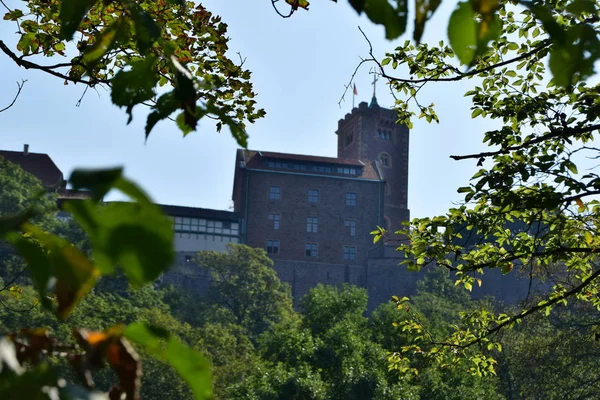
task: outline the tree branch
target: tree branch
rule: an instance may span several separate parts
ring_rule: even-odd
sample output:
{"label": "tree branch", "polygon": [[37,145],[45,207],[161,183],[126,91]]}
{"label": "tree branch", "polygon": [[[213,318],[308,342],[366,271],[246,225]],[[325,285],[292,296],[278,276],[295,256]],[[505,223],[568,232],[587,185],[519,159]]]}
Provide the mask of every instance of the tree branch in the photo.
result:
{"label": "tree branch", "polygon": [[26,69],[34,69],[43,71],[51,75],[76,83],[80,83],[92,86],[99,83],[109,85],[111,81],[103,79],[91,78],[89,80],[77,79],[53,70],[57,68],[73,66],[73,63],[64,63],[48,66],[43,66],[18,57],[15,53],[10,50],[2,40],[0,40],[0,49],[12,59],[17,65]]}
{"label": "tree branch", "polygon": [[511,146],[495,151],[459,156],[460,155],[451,155],[450,158],[454,160],[477,159],[499,155],[523,149],[538,143],[548,140],[560,137],[566,138],[575,135],[594,131],[600,129],[600,124],[596,124],[580,128],[569,128],[558,130],[552,130],[546,134],[525,142],[517,146]]}
{"label": "tree branch", "polygon": [[8,106],[2,109],[0,109],[0,113],[1,113],[7,110],[12,107],[15,103],[21,92],[24,85],[27,80],[22,80],[20,83],[16,81],[18,88],[17,92],[12,101]]}
{"label": "tree branch", "polygon": [[403,79],[388,75],[384,71],[383,66],[376,60],[375,60],[380,67],[383,77],[391,81],[398,82],[415,84],[419,83],[434,82],[446,82],[457,81],[486,72],[523,60],[548,47],[552,44],[550,40],[545,40],[538,46],[529,51],[511,59],[479,69],[474,69],[464,73],[451,66],[447,67],[458,74],[457,76],[440,78]]}
{"label": "tree branch", "polygon": [[27,270],[28,266],[26,266],[11,280],[7,283],[6,283],[4,287],[0,289],[0,293],[1,292],[7,289]]}
{"label": "tree branch", "polygon": [[466,348],[480,342],[484,338],[515,322],[540,310],[553,305],[567,298],[580,292],[593,281],[600,276],[600,268],[586,279],[582,280],[581,284],[566,292],[552,299],[545,303],[541,303],[529,309],[511,317],[495,326],[487,330],[487,334],[463,345],[457,345],[449,343],[444,344],[455,347]]}

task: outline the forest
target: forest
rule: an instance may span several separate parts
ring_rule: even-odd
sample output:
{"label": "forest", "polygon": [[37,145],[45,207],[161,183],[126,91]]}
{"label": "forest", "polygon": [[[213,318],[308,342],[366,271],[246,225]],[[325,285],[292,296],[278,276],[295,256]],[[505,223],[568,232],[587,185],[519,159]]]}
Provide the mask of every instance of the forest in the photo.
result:
{"label": "forest", "polygon": [[[541,316],[526,320],[497,338],[503,352],[496,352],[496,375],[476,376],[465,368],[425,361],[412,362],[404,371],[389,368],[388,355],[412,342],[411,334],[403,330],[401,322],[407,319],[407,313],[392,301],[367,314],[367,294],[364,289],[346,285],[339,287],[319,285],[301,300],[298,309],[294,309],[289,287],[279,280],[265,251],[232,244],[227,253],[201,252],[195,261],[197,268],[207,268],[213,278],[208,295],[202,298],[176,287],[150,283],[134,291],[124,275],[104,276],[64,321],[57,320],[51,312],[41,306],[22,258],[5,246],[1,248],[2,282],[0,296],[1,335],[44,328],[46,333],[67,347],[76,345],[71,329],[83,327],[99,332],[107,327],[143,321],[154,326],[166,328],[181,342],[205,356],[211,366],[214,399],[503,399],[538,398],[542,399],[597,398],[600,394],[600,383],[594,373],[600,353],[600,345],[595,339],[594,310],[578,307],[557,308],[549,317]],[[456,286],[445,269],[433,269],[418,283],[417,294],[411,299],[410,316],[427,328],[429,335],[446,336],[451,326],[461,323],[461,314],[483,309],[507,309],[492,298],[474,301],[462,287]],[[139,348],[143,371],[140,395],[143,399],[193,398],[190,388],[170,365]],[[17,213],[41,187],[37,178],[0,159],[0,181],[5,189],[0,195],[1,213]],[[49,195],[40,202],[45,212],[38,217],[41,225],[76,244],[82,251],[89,251],[88,237],[73,221],[58,220],[55,199]],[[85,385],[67,353],[42,357],[72,386]],[[106,366],[93,374],[94,390],[108,392],[119,378]],[[28,382],[23,382],[16,397],[4,381],[0,387],[0,393],[9,393],[6,398],[38,398],[36,392],[28,392]]]}

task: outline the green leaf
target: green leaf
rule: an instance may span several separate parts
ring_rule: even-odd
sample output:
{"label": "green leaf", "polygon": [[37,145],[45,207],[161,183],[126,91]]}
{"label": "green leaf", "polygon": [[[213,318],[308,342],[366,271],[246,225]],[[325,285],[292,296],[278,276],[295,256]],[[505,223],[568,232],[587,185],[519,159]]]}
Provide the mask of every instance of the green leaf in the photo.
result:
{"label": "green leaf", "polygon": [[171,365],[188,384],[192,391],[196,400],[211,399],[212,395],[210,364],[203,355],[193,349],[182,344],[164,329],[147,325],[142,323],[135,323],[128,326],[125,330],[124,334],[127,339],[142,346],[146,351],[155,357],[166,362]]}
{"label": "green leaf", "polygon": [[88,11],[93,7],[97,0],[62,0],[60,8],[59,19],[61,23],[60,30],[60,38],[64,40],[71,40],[74,34],[77,30],[81,21]]}
{"label": "green leaf", "polygon": [[570,27],[561,42],[553,44],[550,54],[549,66],[553,76],[553,82],[557,85],[562,87],[569,88],[579,81],[583,80],[594,74],[594,64],[600,57],[600,43],[594,28],[588,25],[576,25]]}
{"label": "green leaf", "polygon": [[588,231],[584,231],[584,235],[586,243],[589,245],[591,245],[593,238],[592,234]]}
{"label": "green leaf", "polygon": [[387,0],[348,0],[359,15],[364,12],[373,23],[385,26],[386,38],[391,40],[397,38],[405,32],[408,12],[408,4],[407,0],[395,0],[396,8]]}
{"label": "green leaf", "polygon": [[505,275],[509,273],[514,267],[512,263],[508,263],[510,264],[504,264],[501,269],[502,274]]}
{"label": "green leaf", "polygon": [[566,6],[566,11],[579,17],[581,14],[587,13],[591,15],[597,15],[598,11],[595,1],[589,0],[575,0],[571,2]]}
{"label": "green leaf", "polygon": [[73,175],[77,182],[76,187],[90,188],[97,198],[112,188],[117,189],[137,202],[118,202],[98,205],[96,199],[90,199],[66,202],[64,209],[70,212],[86,231],[93,246],[94,258],[102,273],[114,273],[117,265],[121,267],[133,286],[137,287],[154,280],[167,268],[172,264],[174,258],[173,247],[173,232],[172,223],[141,189],[120,175],[121,170],[102,170],[98,171],[75,171]]}
{"label": "green leaf", "polygon": [[473,10],[469,1],[459,3],[457,7],[451,15],[448,27],[448,37],[451,46],[461,63],[469,65],[473,62],[477,47],[477,24]]}
{"label": "green leaf", "polygon": [[148,55],[145,59],[131,63],[131,70],[127,71],[119,71],[112,80],[112,88],[111,97],[114,104],[120,107],[125,106],[129,115],[128,124],[132,119],[132,108],[136,105],[149,100],[153,98],[155,94],[154,90],[159,80],[159,75],[154,69],[157,59],[156,55]]}
{"label": "green leaf", "polygon": [[471,115],[471,118],[475,118],[480,115],[481,115],[483,111],[481,108],[477,108],[474,110],[473,111]]}
{"label": "green leaf", "polygon": [[578,172],[577,167],[574,163],[569,160],[566,160],[564,164],[573,174],[577,174]]}
{"label": "green leaf", "polygon": [[63,239],[43,231],[35,226],[26,224],[23,230],[35,243],[22,236],[18,238],[14,237],[9,239],[20,252],[27,262],[41,298],[45,298],[47,287],[50,277],[56,278],[55,289],[58,303],[57,316],[62,319],[66,318],[81,299],[86,294],[93,288],[99,276],[99,271],[80,250]]}
{"label": "green leaf", "polygon": [[189,116],[190,115],[185,112],[180,112],[176,118],[176,123],[179,128],[183,133],[184,137],[188,135],[190,133],[194,131],[194,129],[192,126],[188,125]]}
{"label": "green leaf", "polygon": [[171,91],[160,96],[157,101],[153,108],[153,111],[148,115],[145,130],[146,139],[147,139],[151,131],[156,124],[160,121],[167,118],[174,112],[178,109],[178,103],[174,95],[174,91]]}
{"label": "green leaf", "polygon": [[120,41],[125,41],[128,35],[128,25],[125,19],[121,18],[97,35],[93,46],[84,52],[83,61],[88,68],[93,68],[108,51],[114,48],[115,44]]}
{"label": "green leaf", "polygon": [[437,9],[441,2],[441,0],[415,0],[415,17],[414,32],[413,37],[416,42],[419,43],[422,36],[424,30],[425,24],[431,17]]}
{"label": "green leaf", "polygon": [[[19,234],[14,234],[7,237],[8,240],[22,256],[25,260],[27,264],[36,288],[41,299],[46,299],[46,295],[49,281],[51,276],[52,268],[47,256],[41,246],[30,238]],[[48,302],[43,302],[44,306],[49,306]]]}
{"label": "green leaf", "polygon": [[115,169],[91,170],[78,169],[73,172],[69,179],[69,183],[72,185],[73,189],[86,189],[90,191],[93,199],[97,202],[101,201],[106,194],[113,188],[122,175],[122,168],[113,168]]}
{"label": "green leaf", "polygon": [[135,37],[139,51],[143,54],[148,53],[155,41],[161,37],[161,30],[150,15],[147,13],[133,1],[127,1],[125,4],[133,20],[135,29]]}
{"label": "green leaf", "polygon": [[10,11],[4,15],[4,20],[16,21],[20,18],[24,16],[24,14],[21,10],[17,9],[13,9],[15,10]]}
{"label": "green leaf", "polygon": [[500,18],[496,15],[496,11],[499,6],[498,1],[490,0],[483,0],[476,2],[460,2],[450,17],[448,28],[448,36],[451,46],[461,63],[471,66],[475,60],[476,56],[483,54],[487,49],[488,42],[498,38],[502,31],[502,24]]}

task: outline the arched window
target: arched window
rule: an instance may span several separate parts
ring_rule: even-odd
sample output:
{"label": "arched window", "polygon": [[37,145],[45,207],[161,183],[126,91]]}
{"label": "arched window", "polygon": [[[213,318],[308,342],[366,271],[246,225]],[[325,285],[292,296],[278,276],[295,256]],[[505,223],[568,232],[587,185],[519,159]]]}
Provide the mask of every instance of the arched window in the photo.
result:
{"label": "arched window", "polygon": [[381,153],[379,157],[380,164],[384,167],[391,167],[391,157],[386,153]]}

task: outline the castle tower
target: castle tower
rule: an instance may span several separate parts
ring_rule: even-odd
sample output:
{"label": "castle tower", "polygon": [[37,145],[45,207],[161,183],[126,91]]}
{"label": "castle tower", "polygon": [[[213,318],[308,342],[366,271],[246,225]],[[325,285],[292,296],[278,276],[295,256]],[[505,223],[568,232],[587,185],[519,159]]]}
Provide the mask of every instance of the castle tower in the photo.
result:
{"label": "castle tower", "polygon": [[393,231],[400,229],[402,221],[409,220],[410,214],[407,205],[409,145],[409,129],[404,125],[396,124],[397,116],[396,111],[378,106],[375,95],[370,104],[362,102],[342,119],[338,123],[338,158],[357,159],[365,163],[375,163],[385,180],[384,213],[384,218],[387,229]]}

